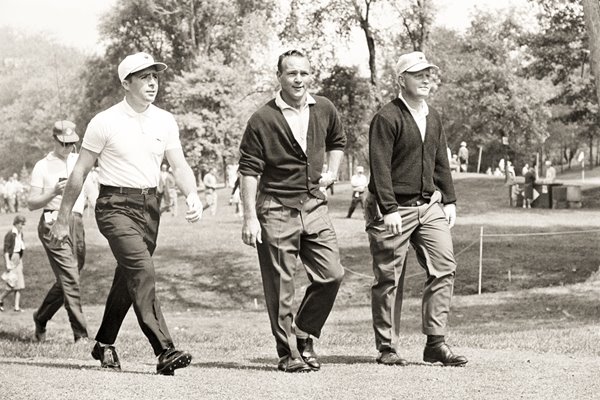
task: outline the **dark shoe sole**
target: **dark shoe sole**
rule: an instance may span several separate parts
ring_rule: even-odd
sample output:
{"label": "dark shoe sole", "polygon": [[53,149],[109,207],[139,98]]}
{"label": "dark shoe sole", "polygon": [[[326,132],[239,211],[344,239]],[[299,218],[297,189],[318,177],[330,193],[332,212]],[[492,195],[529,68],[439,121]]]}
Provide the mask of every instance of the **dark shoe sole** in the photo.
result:
{"label": "dark shoe sole", "polygon": [[191,354],[186,354],[184,353],[160,369],[157,368],[157,374],[170,376],[174,375],[174,371],[177,369],[184,368],[190,365],[192,358]]}
{"label": "dark shoe sole", "polygon": [[37,319],[37,311],[33,313],[33,319],[35,326],[35,334],[34,334],[36,342],[44,342],[45,340],[45,330],[44,328],[43,330],[41,325]]}
{"label": "dark shoe sole", "polygon": [[464,366],[468,363],[468,359],[467,361],[463,361],[452,363],[443,363],[442,361],[434,359],[424,359],[424,362],[434,364],[439,364],[443,366],[450,366],[459,367]]}
{"label": "dark shoe sole", "polygon": [[287,368],[278,367],[279,370],[286,373],[308,373],[313,371],[314,370],[307,365],[304,365],[306,366],[302,366],[293,368]]}
{"label": "dark shoe sole", "polygon": [[400,367],[407,366],[408,364],[408,362],[398,362],[392,363],[384,362],[380,360],[376,360],[377,363],[381,365],[390,366],[402,366]]}
{"label": "dark shoe sole", "polygon": [[117,371],[121,371],[121,368],[120,364],[104,364],[102,361],[101,355],[96,351],[97,347],[95,346],[92,351],[91,354],[92,358],[101,362],[101,368],[113,370]]}

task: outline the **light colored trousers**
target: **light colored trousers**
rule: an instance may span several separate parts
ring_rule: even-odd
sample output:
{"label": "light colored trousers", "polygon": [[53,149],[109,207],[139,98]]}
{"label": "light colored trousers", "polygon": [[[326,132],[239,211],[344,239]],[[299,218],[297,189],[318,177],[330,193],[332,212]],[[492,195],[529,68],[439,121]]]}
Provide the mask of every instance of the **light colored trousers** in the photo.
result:
{"label": "light colored trousers", "polygon": [[[266,303],[271,325],[272,332],[275,337],[279,357],[288,356],[295,358],[300,357],[297,347],[294,324],[300,329],[318,338],[332,308],[344,274],[340,261],[336,235],[328,214],[328,208],[325,200],[311,198],[303,202],[301,210],[284,206],[271,195],[259,193],[256,206],[258,218],[261,225],[262,243],[257,243],[258,254]],[[293,306],[295,289],[294,280],[298,256],[302,262],[310,282],[294,319]]]}
{"label": "light colored trousers", "polygon": [[430,203],[419,206],[398,208],[402,219],[402,231],[400,235],[394,235],[386,231],[374,194],[369,193],[366,199],[365,214],[367,230],[373,262],[374,280],[372,287],[372,314],[377,350],[397,349],[399,335],[407,250],[409,243],[414,247],[419,265],[426,271],[426,280],[424,285],[422,303],[422,332],[427,335],[445,335],[453,288],[456,267],[450,230],[440,200],[442,195],[435,191]]}

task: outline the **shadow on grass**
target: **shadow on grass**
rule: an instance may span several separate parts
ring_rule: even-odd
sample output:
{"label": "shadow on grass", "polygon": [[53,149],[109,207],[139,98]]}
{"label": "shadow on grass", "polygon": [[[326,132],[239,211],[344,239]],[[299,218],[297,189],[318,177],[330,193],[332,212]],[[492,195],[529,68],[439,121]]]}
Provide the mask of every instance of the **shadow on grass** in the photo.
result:
{"label": "shadow on grass", "polygon": [[36,341],[30,336],[25,336],[17,334],[14,332],[10,332],[0,331],[0,342],[3,341],[14,342],[29,343],[33,343]]}
{"label": "shadow on grass", "polygon": [[[224,362],[216,361],[214,362],[200,362],[196,363],[192,362],[191,367],[205,368],[228,369],[242,370],[263,371],[271,371],[277,368],[263,365],[262,366],[258,366],[239,363],[233,362]],[[272,363],[272,360],[268,360],[264,362]],[[259,362],[261,361],[251,360],[251,362]]]}
{"label": "shadow on grass", "polygon": [[132,371],[120,370],[120,371],[104,368],[97,366],[92,366],[85,364],[74,364],[55,362],[46,362],[26,361],[11,360],[7,361],[3,361],[2,364],[7,364],[27,366],[41,367],[46,368],[60,368],[70,370],[81,370],[96,371],[106,373],[124,374],[147,375],[156,375],[156,373],[148,372]]}
{"label": "shadow on grass", "polygon": [[[371,364],[375,363],[375,358],[367,356],[341,355],[332,355],[328,356],[319,356],[319,361],[323,364],[346,364],[350,365],[355,364]],[[277,360],[272,358],[266,358],[263,357],[259,358],[254,358],[249,361],[256,363],[268,364],[272,364],[276,366]]]}

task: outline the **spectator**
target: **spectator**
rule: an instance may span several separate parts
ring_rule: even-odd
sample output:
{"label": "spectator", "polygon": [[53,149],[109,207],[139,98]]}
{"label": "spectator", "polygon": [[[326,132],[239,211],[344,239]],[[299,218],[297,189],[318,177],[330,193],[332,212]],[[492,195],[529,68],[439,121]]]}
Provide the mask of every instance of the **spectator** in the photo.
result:
{"label": "spectator", "polygon": [[525,181],[523,193],[524,193],[524,197],[523,208],[531,208],[533,200],[534,186],[536,179],[536,174],[535,167],[531,166],[529,170],[525,175]]}
{"label": "spectator", "polygon": [[460,165],[460,171],[463,172],[467,172],[468,168],[469,156],[469,152],[467,148],[467,144],[464,140],[460,143],[460,147],[458,151],[458,157]]}
{"label": "spectator", "polygon": [[205,187],[205,191],[206,201],[208,207],[211,215],[215,215],[217,208],[217,192],[216,190],[217,186],[216,169],[211,167],[205,176],[204,175],[203,182]]}
{"label": "spectator", "polygon": [[346,218],[351,218],[354,211],[358,203],[364,211],[364,194],[368,184],[368,180],[364,172],[364,167],[360,166],[356,166],[356,173],[351,177],[352,195],[351,201]]}
{"label": "spectator", "polygon": [[554,167],[552,166],[552,162],[549,160],[545,161],[546,171],[545,181],[549,183],[551,183],[555,181],[556,177],[556,171]]}
{"label": "spectator", "polygon": [[2,278],[6,283],[6,289],[0,296],[0,311],[4,311],[4,300],[10,293],[14,293],[14,312],[22,312],[20,305],[21,290],[25,288],[22,259],[25,248],[24,238],[22,230],[26,222],[25,217],[18,215],[14,218],[12,228],[6,234],[4,240],[4,250],[3,250],[6,272],[2,274]]}

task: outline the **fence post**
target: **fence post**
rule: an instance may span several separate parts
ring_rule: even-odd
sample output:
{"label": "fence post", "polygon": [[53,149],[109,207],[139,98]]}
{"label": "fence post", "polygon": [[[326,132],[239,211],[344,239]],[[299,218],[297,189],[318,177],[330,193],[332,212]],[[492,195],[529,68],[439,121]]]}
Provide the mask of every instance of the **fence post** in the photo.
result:
{"label": "fence post", "polygon": [[480,231],[479,255],[479,267],[478,288],[478,295],[481,295],[482,285],[482,260],[483,240],[483,226],[481,226]]}

